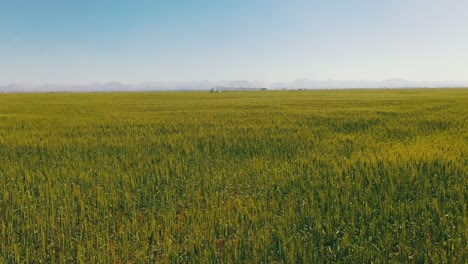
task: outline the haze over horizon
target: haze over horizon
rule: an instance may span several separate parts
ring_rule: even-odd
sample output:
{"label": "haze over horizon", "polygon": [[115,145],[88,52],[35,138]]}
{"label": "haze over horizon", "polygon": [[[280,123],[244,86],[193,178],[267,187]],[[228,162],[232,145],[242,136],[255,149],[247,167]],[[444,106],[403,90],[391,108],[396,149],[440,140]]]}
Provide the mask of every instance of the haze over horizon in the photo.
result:
{"label": "haze over horizon", "polygon": [[47,84],[58,85],[81,85],[112,82],[127,84],[163,83],[198,83],[204,80],[215,83],[221,80],[245,80],[263,83],[294,83],[303,78],[309,80],[330,80],[358,82],[365,79],[375,83],[399,77],[411,83],[447,83],[468,81],[468,49],[468,2],[461,0],[414,0],[374,1],[368,0],[346,1],[342,0],[320,1],[292,0],[216,1],[212,0],[190,1],[140,1],[106,0],[100,1],[84,0],[0,1],[0,86],[18,83],[39,86]]}
{"label": "haze over horizon", "polygon": [[468,81],[431,81],[413,82],[402,79],[395,78],[381,81],[376,81],[362,80],[358,81],[328,80],[318,80],[300,79],[289,82],[281,82],[269,83],[265,82],[241,80],[227,81],[209,81],[187,82],[150,82],[130,84],[115,82],[110,82],[83,84],[70,84],[66,85],[60,84],[54,84],[32,85],[16,84],[0,85],[0,92],[74,92],[87,91],[91,92],[108,91],[157,91],[184,90],[182,91],[209,90],[213,89],[226,91],[233,90],[256,89],[262,88],[263,89],[279,90],[286,89],[290,90],[305,89],[313,90],[322,89],[356,89],[403,88],[447,88],[468,87]]}

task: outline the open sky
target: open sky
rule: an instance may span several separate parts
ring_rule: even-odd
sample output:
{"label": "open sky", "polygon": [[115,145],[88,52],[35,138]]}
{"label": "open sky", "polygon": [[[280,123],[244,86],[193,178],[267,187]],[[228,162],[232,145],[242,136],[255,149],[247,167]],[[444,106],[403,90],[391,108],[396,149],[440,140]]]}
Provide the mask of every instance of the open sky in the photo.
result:
{"label": "open sky", "polygon": [[63,84],[117,81],[127,83],[158,81],[234,80],[241,79],[271,82],[292,80],[300,78],[350,80],[378,80],[397,77],[415,81],[468,80],[468,1],[464,0],[134,0],[0,0],[0,84],[17,83],[39,84],[44,83]]}

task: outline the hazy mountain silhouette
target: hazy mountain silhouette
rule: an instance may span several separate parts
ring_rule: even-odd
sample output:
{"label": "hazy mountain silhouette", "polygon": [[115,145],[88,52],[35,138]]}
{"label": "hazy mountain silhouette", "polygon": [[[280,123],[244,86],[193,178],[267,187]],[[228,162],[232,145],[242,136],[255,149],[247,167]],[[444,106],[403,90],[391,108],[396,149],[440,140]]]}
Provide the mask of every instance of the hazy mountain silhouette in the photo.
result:
{"label": "hazy mountain silhouette", "polygon": [[118,82],[93,83],[81,85],[59,85],[55,84],[33,85],[25,85],[13,83],[11,84],[0,86],[0,92],[58,92],[62,91],[67,92],[95,92],[118,91],[153,91],[176,90],[208,90],[214,87],[247,88],[289,89],[324,89],[369,88],[418,88],[425,87],[429,88],[446,87],[468,87],[468,81],[430,81],[414,82],[399,78],[394,78],[381,81],[359,80],[320,80],[300,79],[289,82],[265,83],[267,82],[240,80],[214,81],[180,82],[149,82],[137,84],[126,84]]}

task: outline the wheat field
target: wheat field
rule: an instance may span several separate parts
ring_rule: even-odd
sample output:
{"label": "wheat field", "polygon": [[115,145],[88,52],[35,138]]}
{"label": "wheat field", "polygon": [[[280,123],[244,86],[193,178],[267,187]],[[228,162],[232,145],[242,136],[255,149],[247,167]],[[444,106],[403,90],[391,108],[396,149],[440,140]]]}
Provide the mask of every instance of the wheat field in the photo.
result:
{"label": "wheat field", "polygon": [[389,90],[274,91],[209,93],[203,92],[68,93],[0,94],[0,262],[13,263],[313,263],[321,262],[370,263],[406,262],[463,263],[468,262],[468,89],[402,89]]}

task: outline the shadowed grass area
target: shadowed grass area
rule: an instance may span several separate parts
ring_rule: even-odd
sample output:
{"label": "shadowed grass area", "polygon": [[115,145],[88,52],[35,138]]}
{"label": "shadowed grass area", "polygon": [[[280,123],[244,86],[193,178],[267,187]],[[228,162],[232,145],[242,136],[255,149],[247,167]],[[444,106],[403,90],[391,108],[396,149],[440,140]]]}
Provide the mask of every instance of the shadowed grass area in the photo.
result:
{"label": "shadowed grass area", "polygon": [[325,262],[426,262],[463,263],[468,260],[468,160],[468,142],[467,121],[468,89],[411,89],[399,90],[283,91],[210,93],[202,92],[0,94],[0,258],[5,262],[99,263],[184,262],[202,263],[213,262],[275,262],[298,263]]}

